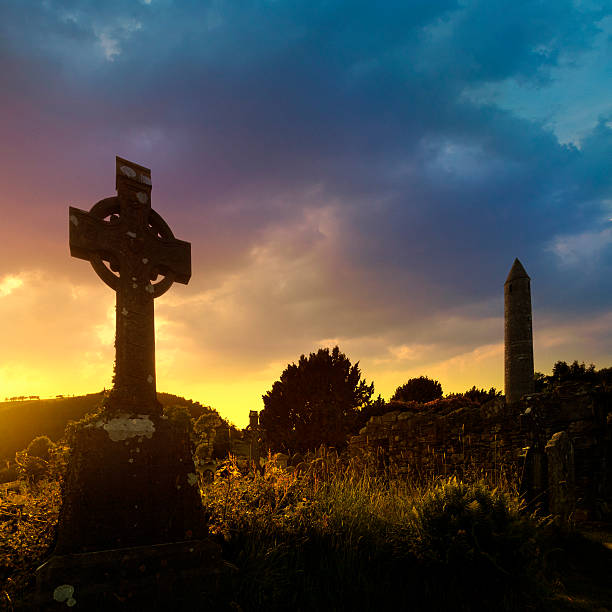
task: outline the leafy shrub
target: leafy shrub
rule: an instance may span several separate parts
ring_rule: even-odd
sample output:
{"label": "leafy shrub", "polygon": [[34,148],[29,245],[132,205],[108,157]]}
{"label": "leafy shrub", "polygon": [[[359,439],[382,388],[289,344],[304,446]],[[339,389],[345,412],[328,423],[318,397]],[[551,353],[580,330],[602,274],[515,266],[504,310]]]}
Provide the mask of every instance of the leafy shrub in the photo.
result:
{"label": "leafy shrub", "polygon": [[612,382],[612,368],[604,368],[596,370],[594,364],[587,365],[574,360],[570,365],[565,361],[558,361],[553,365],[552,374],[548,376],[540,372],[534,372],[534,388],[535,392],[540,392],[554,389],[557,386],[566,383],[599,384],[610,385]]}
{"label": "leafy shrub", "polygon": [[433,482],[421,489],[406,481],[387,481],[370,475],[363,465],[344,460],[322,449],[316,455],[284,470],[270,460],[262,473],[242,474],[233,461],[223,466],[214,482],[203,489],[203,499],[210,518],[210,529],[223,543],[225,558],[237,567],[233,589],[237,602],[245,611],[261,609],[403,609],[410,603],[411,609],[517,609],[534,594],[530,572],[538,557],[532,538],[537,524],[520,515],[520,504],[510,494],[488,489],[482,482],[468,485],[453,480]]}
{"label": "leafy shrub", "polygon": [[453,394],[449,394],[447,398],[464,398],[479,404],[483,404],[497,398],[502,398],[502,392],[497,390],[495,387],[491,387],[488,391],[484,389],[477,389],[475,385],[472,388],[462,393]]}
{"label": "leafy shrub", "polygon": [[409,379],[405,384],[398,387],[391,398],[391,402],[395,400],[406,402],[413,401],[421,403],[429,402],[441,398],[443,394],[441,385],[437,380],[433,380],[425,376],[419,376],[421,377]]}
{"label": "leafy shrub", "polygon": [[16,601],[26,587],[32,584],[34,570],[44,560],[53,544],[61,500],[60,484],[56,481],[45,481],[33,489],[26,488],[18,496],[5,493],[0,494],[0,502],[2,510],[0,514],[0,601],[4,604],[9,604],[8,609],[12,609],[11,601]]}
{"label": "leafy shrub", "polygon": [[191,432],[193,429],[193,421],[190,412],[187,407],[180,405],[169,405],[163,407],[163,413],[169,420],[174,422],[183,429]]}
{"label": "leafy shrub", "polygon": [[9,482],[16,480],[19,476],[19,472],[16,465],[12,462],[10,465],[8,461],[6,466],[0,469],[0,483],[4,483]]}
{"label": "leafy shrub", "polygon": [[463,599],[469,597],[470,589],[475,588],[474,577],[479,575],[478,596],[482,602],[490,601],[492,608],[501,591],[509,601],[513,601],[513,592],[516,588],[527,589],[534,587],[530,584],[529,573],[537,559],[535,539],[537,523],[534,519],[521,514],[521,505],[517,499],[502,491],[488,488],[483,482],[467,484],[452,478],[438,483],[425,492],[414,506],[412,524],[414,550],[419,558],[425,561],[440,579]]}
{"label": "leafy shrub", "polygon": [[35,438],[30,442],[26,449],[27,453],[30,457],[37,457],[46,460],[50,459],[50,450],[56,446],[49,437],[43,435]]}
{"label": "leafy shrub", "polygon": [[40,436],[33,439],[25,450],[18,451],[15,456],[15,463],[19,476],[31,484],[35,484],[39,482],[44,478],[50,478],[58,480],[62,478],[67,464],[67,459],[69,448],[61,443],[56,444],[46,436]]}

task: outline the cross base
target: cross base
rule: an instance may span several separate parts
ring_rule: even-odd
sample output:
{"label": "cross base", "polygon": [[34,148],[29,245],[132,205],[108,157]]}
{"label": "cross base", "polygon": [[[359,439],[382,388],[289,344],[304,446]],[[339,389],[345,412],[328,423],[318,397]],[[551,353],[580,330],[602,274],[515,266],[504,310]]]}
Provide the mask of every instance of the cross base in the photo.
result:
{"label": "cross base", "polygon": [[228,598],[225,585],[229,567],[222,561],[220,547],[209,539],[196,541],[180,542],[118,549],[95,552],[54,556],[37,569],[36,576],[36,591],[32,598],[32,610],[42,611],[66,609],[67,604],[75,609],[94,610],[185,610],[199,609],[221,610],[226,608]]}
{"label": "cross base", "polygon": [[163,416],[126,412],[112,412],[86,424],[80,424],[74,435],[70,460],[64,488],[63,503],[59,519],[55,554],[78,553],[143,545],[157,544],[206,537],[207,529],[196,473],[192,457],[188,430],[180,423]]}

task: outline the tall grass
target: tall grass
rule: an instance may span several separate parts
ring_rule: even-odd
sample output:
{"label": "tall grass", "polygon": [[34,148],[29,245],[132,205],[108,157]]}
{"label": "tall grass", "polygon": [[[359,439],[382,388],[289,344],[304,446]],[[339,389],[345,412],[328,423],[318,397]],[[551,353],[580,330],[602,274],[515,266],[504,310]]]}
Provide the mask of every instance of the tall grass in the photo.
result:
{"label": "tall grass", "polygon": [[324,452],[285,471],[271,460],[263,471],[243,475],[232,460],[223,466],[214,482],[204,486],[202,493],[211,531],[223,542],[224,557],[235,565],[231,592],[242,610],[373,610],[397,608],[415,610],[520,610],[538,600],[536,577],[540,554],[537,541],[537,519],[523,515],[520,502],[511,490],[493,489],[482,480],[466,483],[453,478],[432,480],[428,483],[378,476],[365,464],[343,461],[333,453]]}
{"label": "tall grass", "polygon": [[54,480],[45,481],[35,484],[21,481],[19,493],[0,489],[0,609],[12,609],[12,603],[32,581],[32,574],[37,565],[41,564],[49,552],[54,540],[61,500],[60,483]]}
{"label": "tall grass", "polygon": [[[340,458],[333,452],[323,451],[284,470],[271,459],[263,471],[242,472],[232,458],[220,467],[213,482],[202,485],[202,497],[207,513],[210,533],[222,543],[224,559],[234,568],[228,575],[227,598],[233,610],[296,610],[535,610],[545,599],[539,583],[548,547],[543,521],[525,513],[510,480],[497,489],[476,471],[466,482],[452,478],[399,478],[390,467],[382,476],[373,468],[380,467],[374,456],[369,464]],[[34,569],[50,551],[60,503],[59,482],[45,479],[38,483],[21,482],[22,492],[0,494],[0,609],[31,588]]]}

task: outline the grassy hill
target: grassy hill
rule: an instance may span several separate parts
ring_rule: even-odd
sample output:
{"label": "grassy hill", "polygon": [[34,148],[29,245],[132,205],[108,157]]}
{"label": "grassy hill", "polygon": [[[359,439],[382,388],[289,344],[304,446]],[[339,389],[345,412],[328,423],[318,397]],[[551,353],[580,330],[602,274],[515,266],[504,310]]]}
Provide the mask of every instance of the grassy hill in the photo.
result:
{"label": "grassy hill", "polygon": [[[103,400],[103,392],[99,392],[82,396],[32,400],[0,402],[0,460],[13,459],[16,451],[24,449],[35,436],[45,435],[55,441],[62,437],[65,427],[70,420],[79,420],[86,414],[98,408]],[[198,417],[206,410],[199,403],[174,395],[166,393],[158,393],[158,400],[165,406],[177,405],[186,407],[190,412],[193,419]]]}

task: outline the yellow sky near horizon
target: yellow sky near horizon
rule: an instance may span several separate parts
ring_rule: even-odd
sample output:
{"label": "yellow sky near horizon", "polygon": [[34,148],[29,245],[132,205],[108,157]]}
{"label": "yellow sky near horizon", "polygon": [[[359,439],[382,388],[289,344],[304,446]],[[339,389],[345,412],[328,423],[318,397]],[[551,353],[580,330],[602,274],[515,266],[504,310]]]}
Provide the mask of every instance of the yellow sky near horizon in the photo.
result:
{"label": "yellow sky near horizon", "polygon": [[[313,339],[295,338],[270,358],[262,348],[262,359],[257,359],[257,348],[245,337],[243,347],[220,346],[224,336],[212,336],[210,346],[202,339],[202,331],[189,329],[190,316],[184,316],[189,304],[211,303],[209,312],[220,311],[222,319],[230,315],[222,312],[231,300],[222,292],[206,292],[189,296],[189,288],[182,287],[173,299],[171,292],[156,302],[156,353],[158,390],[179,395],[213,407],[239,427],[247,426],[249,411],[263,409],[261,397],[280,376],[287,364],[298,360],[301,354],[337,344],[353,363],[359,360],[363,378],[375,382],[375,391],[388,400],[397,387],[411,377],[425,375],[440,381],[445,393],[464,391],[472,386],[503,389],[503,320],[501,316],[484,318],[454,317],[437,320],[437,326],[448,341],[394,345],[390,336],[374,335]],[[0,331],[6,356],[0,365],[0,398],[24,395],[47,397],[93,393],[111,385],[114,350],[114,294],[103,285],[74,283],[67,278],[51,280],[39,270],[0,278]],[[557,359],[592,361],[599,367],[609,365],[604,354],[586,354],[591,339],[612,324],[612,314],[578,324],[539,323],[536,311],[534,333],[536,370],[549,371]],[[498,331],[499,342],[482,344],[461,352],[452,341],[452,333],[469,334],[470,328],[476,334],[484,328]]]}

